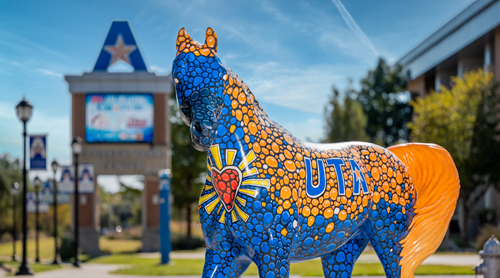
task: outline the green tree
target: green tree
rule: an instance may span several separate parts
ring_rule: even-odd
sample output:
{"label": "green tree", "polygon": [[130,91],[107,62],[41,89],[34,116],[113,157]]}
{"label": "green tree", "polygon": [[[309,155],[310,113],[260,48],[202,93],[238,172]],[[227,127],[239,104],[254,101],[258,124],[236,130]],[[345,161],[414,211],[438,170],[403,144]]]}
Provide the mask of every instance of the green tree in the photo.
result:
{"label": "green tree", "polygon": [[365,141],[369,140],[365,130],[367,123],[367,119],[363,112],[362,106],[357,99],[357,92],[351,88],[352,81],[349,79],[349,86],[344,91],[342,99],[337,88],[333,87],[329,102],[324,108],[325,128],[326,137],[323,142],[328,143],[350,141]]}
{"label": "green tree", "polygon": [[121,225],[125,227],[128,225],[141,225],[141,213],[142,209],[141,198],[142,191],[127,185],[121,181],[119,183],[120,187],[117,196],[120,201],[113,205],[113,212],[120,220]]}
{"label": "green tree", "polygon": [[173,206],[181,211],[184,210],[186,215],[187,229],[187,238],[191,238],[191,227],[193,208],[197,204],[205,179],[206,163],[207,153],[195,150],[192,145],[190,131],[189,127],[184,124],[178,111],[177,102],[173,93],[170,102],[171,114],[170,118],[171,122],[172,140],[172,193],[174,197],[174,201]]}
{"label": "green tree", "polygon": [[498,118],[500,101],[495,91],[497,86],[493,81],[493,74],[478,70],[464,74],[463,78],[452,77],[454,85],[451,89],[441,86],[441,92],[432,92],[429,96],[417,100],[411,103],[414,107],[415,115],[413,122],[408,125],[413,130],[412,139],[416,141],[434,143],[438,144],[447,149],[453,158],[459,173],[461,186],[460,191],[460,204],[462,211],[460,222],[461,226],[461,235],[462,239],[467,239],[467,223],[471,210],[483,196],[489,187],[499,188],[500,174],[500,158],[500,143],[498,139],[500,134],[497,128],[499,122]]}
{"label": "green tree", "polygon": [[380,58],[375,69],[369,71],[366,77],[361,80],[361,88],[358,98],[368,119],[366,131],[371,141],[382,145],[389,146],[399,142],[408,142],[409,131],[406,124],[411,121],[412,110],[408,103],[408,93],[405,92],[406,82],[406,75],[403,71],[401,66],[397,65],[392,67],[387,64],[383,58]]}
{"label": "green tree", "polygon": [[0,236],[6,232],[12,233],[12,213],[13,197],[10,191],[14,182],[18,182],[20,186],[17,202],[18,207],[17,209],[18,223],[20,223],[19,218],[21,214],[21,199],[20,197],[22,193],[22,167],[19,159],[14,159],[8,154],[4,154],[0,156],[0,227]]}

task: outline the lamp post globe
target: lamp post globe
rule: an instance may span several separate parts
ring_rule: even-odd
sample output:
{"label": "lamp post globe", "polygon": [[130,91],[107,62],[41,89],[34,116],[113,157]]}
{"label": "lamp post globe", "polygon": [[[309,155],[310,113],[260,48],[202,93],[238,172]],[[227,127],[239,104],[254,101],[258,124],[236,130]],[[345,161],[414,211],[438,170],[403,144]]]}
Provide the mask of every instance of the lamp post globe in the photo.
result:
{"label": "lamp post globe", "polygon": [[11,195],[16,196],[19,194],[19,187],[20,187],[18,182],[14,182],[11,189]]}
{"label": "lamp post globe", "polygon": [[27,209],[26,205],[27,197],[27,184],[26,155],[26,139],[27,133],[26,128],[26,124],[30,119],[32,115],[33,106],[23,95],[23,99],[16,105],[16,113],[18,117],[23,123],[23,170],[22,174],[23,176],[22,205],[23,209],[22,220],[22,231],[23,235],[22,250],[23,252],[21,265],[15,275],[33,275],[33,272],[29,265],[27,261]]}
{"label": "lamp post globe", "polygon": [[42,183],[41,179],[37,176],[38,177],[35,177],[34,181],[35,189],[39,189],[41,187]]}
{"label": "lamp post globe", "polygon": [[19,183],[15,182],[12,185],[11,191],[11,195],[13,196],[13,226],[12,234],[13,246],[13,250],[12,261],[19,261],[19,259],[16,252],[17,230],[17,197],[19,193]]}
{"label": "lamp post globe", "polygon": [[[55,160],[53,160],[52,164],[51,162],[51,167],[54,173],[56,172],[59,166],[58,162]],[[54,178],[55,180],[55,175]]]}
{"label": "lamp post globe", "polygon": [[33,107],[29,101],[25,99],[24,95],[23,98],[17,105],[16,108],[17,115],[20,120],[25,123],[31,118]]}
{"label": "lamp post globe", "polygon": [[79,136],[75,136],[71,144],[73,154],[76,155],[80,155],[82,151],[82,140]]}
{"label": "lamp post globe", "polygon": [[73,266],[80,267],[80,262],[78,258],[79,238],[79,211],[78,213],[79,207],[79,200],[78,177],[78,158],[82,151],[82,140],[79,136],[75,136],[71,144],[72,151],[74,156],[74,197],[74,261]]}
{"label": "lamp post globe", "polygon": [[56,160],[52,161],[51,165],[53,172],[53,229],[54,245],[55,243],[54,250],[54,261],[51,263],[54,265],[59,265],[60,263],[58,248],[58,243],[57,226],[58,228],[57,221],[57,195],[58,191],[56,179],[56,173],[59,166],[59,165]]}

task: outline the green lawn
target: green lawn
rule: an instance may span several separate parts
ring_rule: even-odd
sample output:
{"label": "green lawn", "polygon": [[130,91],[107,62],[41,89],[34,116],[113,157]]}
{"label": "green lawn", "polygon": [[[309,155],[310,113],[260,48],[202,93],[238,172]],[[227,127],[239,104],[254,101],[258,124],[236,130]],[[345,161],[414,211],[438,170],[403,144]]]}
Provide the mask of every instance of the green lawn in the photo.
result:
{"label": "green lawn", "polygon": [[[100,237],[99,242],[100,249],[102,253],[109,253],[113,254],[118,253],[128,253],[137,252],[142,246],[141,240],[127,240],[117,239],[111,240],[104,237]],[[54,259],[54,240],[50,237],[45,238],[40,238],[40,259]],[[12,242],[6,242],[0,244],[0,257],[12,257]],[[28,239],[27,244],[28,254],[28,258],[35,259],[35,239]],[[21,258],[22,252],[22,241],[18,240],[16,243],[16,247],[17,255]]]}
{"label": "green lawn", "polygon": [[[132,266],[112,272],[116,274],[143,275],[201,275],[203,267],[204,261],[199,259],[189,260],[173,260],[171,265],[158,265],[158,259],[142,258],[137,255],[113,255],[103,257],[95,258],[88,261],[90,263],[117,264],[124,264]],[[415,275],[464,275],[468,274],[473,275],[474,273],[471,269],[472,266],[451,266],[425,265],[419,267],[416,271]],[[296,274],[304,276],[323,276],[320,259],[308,261],[291,265],[291,274]],[[355,266],[353,275],[384,275],[383,269],[380,263],[358,263]],[[256,266],[253,263],[245,273],[247,275],[258,275]]]}
{"label": "green lawn", "polygon": [[[54,242],[53,238],[42,238],[39,243],[40,251],[39,256],[40,254],[40,259],[54,259]],[[5,257],[5,256],[12,257],[12,242],[8,242],[0,244],[0,256]],[[27,253],[28,258],[35,259],[35,239],[27,239],[27,247],[28,255]],[[16,243],[16,248],[17,254],[20,258],[22,255],[22,241],[18,240]]]}
{"label": "green lawn", "polygon": [[[45,271],[53,270],[61,268],[61,266],[56,265],[46,264],[32,263],[34,264],[30,264],[30,266],[35,273],[39,273]],[[19,267],[19,263],[13,262],[6,262],[0,261],[0,264],[4,266],[6,269],[10,269],[11,271],[9,275],[10,276],[11,276],[17,271]]]}
{"label": "green lawn", "polygon": [[133,253],[138,252],[142,248],[142,244],[141,240],[116,239],[111,240],[105,237],[100,237],[99,242],[99,247],[101,252],[104,253],[116,254],[121,253]]}
{"label": "green lawn", "polygon": [[[124,254],[135,252],[141,248],[141,240],[126,240],[118,239],[110,240],[102,236],[99,241],[101,251],[104,253],[110,253],[114,255],[95,258],[79,257],[83,261],[88,261],[89,263],[120,264],[128,265],[131,267],[118,270],[115,274],[152,275],[201,275],[203,267],[204,260],[173,260],[173,264],[168,266],[158,264],[159,259],[149,258],[142,258],[135,254]],[[415,274],[420,275],[443,275],[474,274],[470,266],[447,266],[425,265],[418,268]],[[298,274],[304,276],[322,276],[321,260],[312,260],[297,264],[292,264],[291,269],[291,274]],[[354,269],[354,275],[384,275],[383,269],[380,263],[365,263],[363,264],[357,263]],[[52,238],[44,238],[40,240],[40,259],[53,259],[54,242]],[[12,254],[12,243],[2,243],[0,246],[0,256],[9,258]],[[38,264],[31,264],[34,271],[39,272],[58,268],[57,266]],[[35,242],[31,238],[28,242],[28,258],[35,258]],[[256,266],[252,264],[245,274],[250,275],[258,275]],[[10,262],[6,262],[3,264],[16,270],[19,264]],[[16,246],[20,257],[21,243],[19,240]]]}

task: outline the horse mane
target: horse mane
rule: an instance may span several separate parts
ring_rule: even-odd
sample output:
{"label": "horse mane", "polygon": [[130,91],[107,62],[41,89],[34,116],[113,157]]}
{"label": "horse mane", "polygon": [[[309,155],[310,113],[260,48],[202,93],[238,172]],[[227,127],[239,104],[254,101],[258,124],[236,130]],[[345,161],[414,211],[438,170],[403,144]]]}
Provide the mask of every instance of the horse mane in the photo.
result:
{"label": "horse mane", "polygon": [[[273,123],[274,124],[278,124],[271,120],[258,101],[253,93],[244,81],[233,71],[225,65],[224,66],[228,75],[228,81],[224,89],[226,94],[228,94],[227,89],[235,84],[241,89],[241,91],[245,93],[247,101],[247,109],[252,110],[255,115],[262,118],[262,120],[266,120],[269,124]],[[232,94],[232,96],[235,100],[239,96]]]}

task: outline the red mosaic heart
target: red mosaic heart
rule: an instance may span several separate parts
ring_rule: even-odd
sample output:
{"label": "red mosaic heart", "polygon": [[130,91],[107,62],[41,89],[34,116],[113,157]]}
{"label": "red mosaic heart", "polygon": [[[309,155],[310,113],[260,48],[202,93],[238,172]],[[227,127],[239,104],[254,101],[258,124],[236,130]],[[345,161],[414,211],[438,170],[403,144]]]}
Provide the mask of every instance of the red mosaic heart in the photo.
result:
{"label": "red mosaic heart", "polygon": [[241,180],[241,171],[237,167],[233,166],[225,166],[220,172],[216,169],[212,168],[212,182],[216,190],[226,209],[226,210],[230,211],[234,206],[236,196]]}

